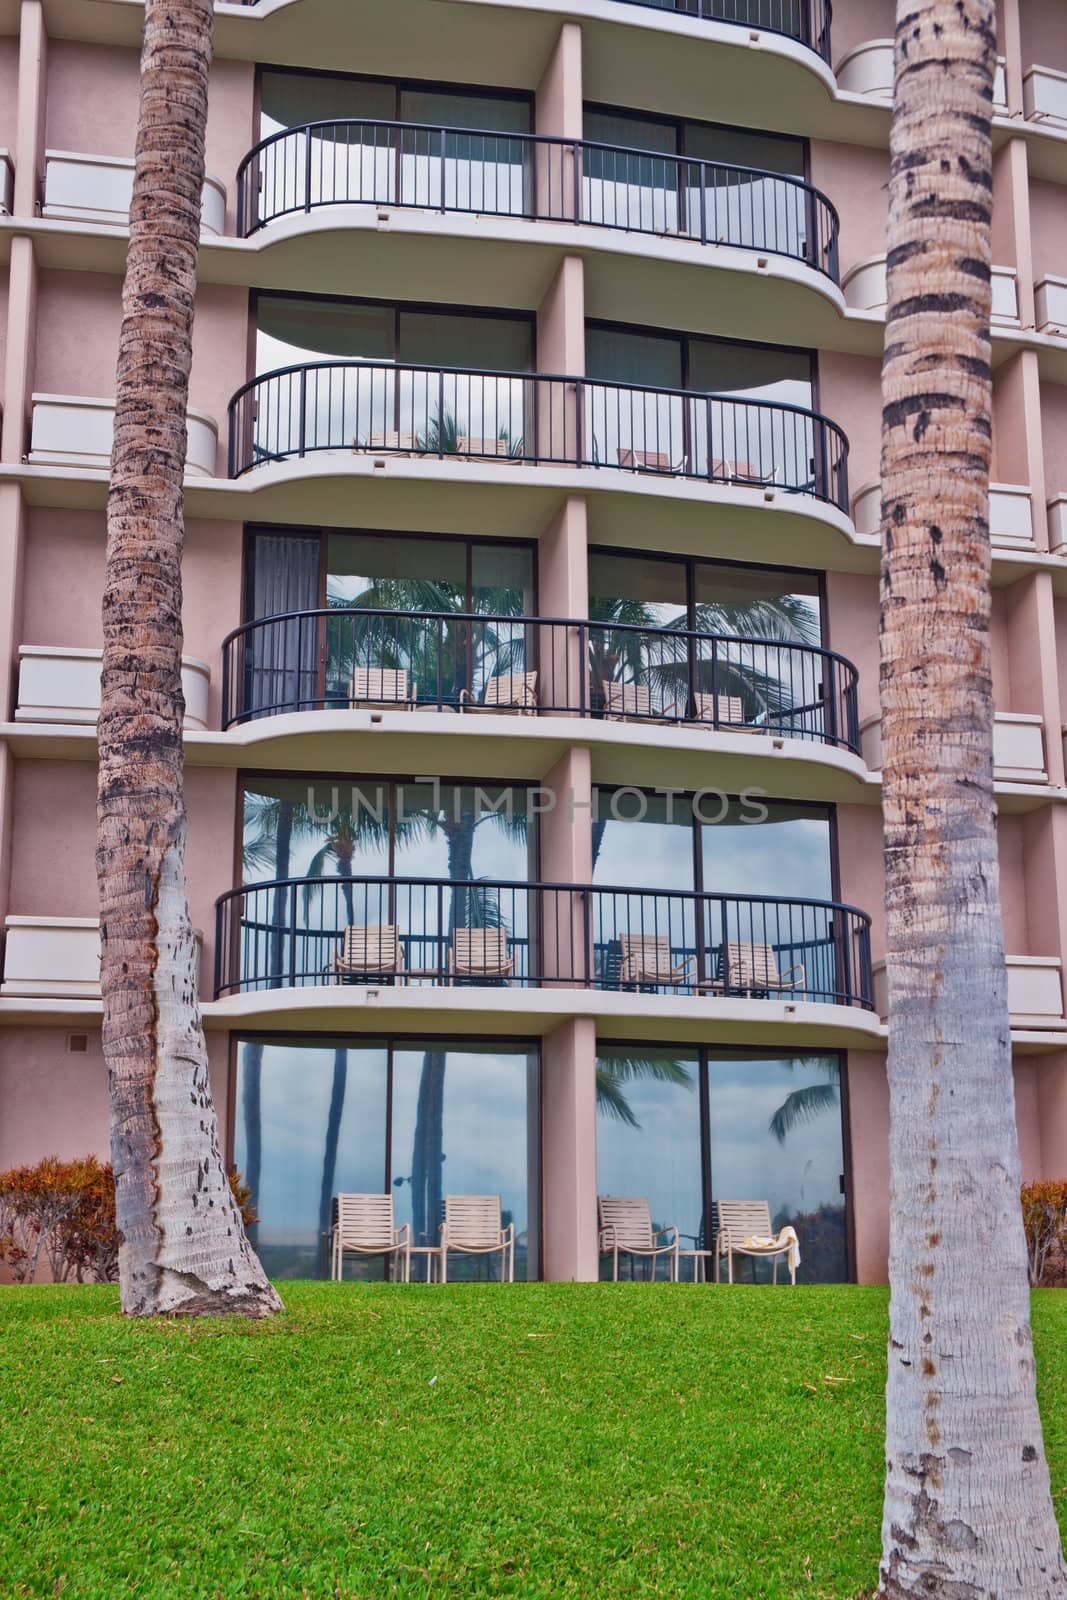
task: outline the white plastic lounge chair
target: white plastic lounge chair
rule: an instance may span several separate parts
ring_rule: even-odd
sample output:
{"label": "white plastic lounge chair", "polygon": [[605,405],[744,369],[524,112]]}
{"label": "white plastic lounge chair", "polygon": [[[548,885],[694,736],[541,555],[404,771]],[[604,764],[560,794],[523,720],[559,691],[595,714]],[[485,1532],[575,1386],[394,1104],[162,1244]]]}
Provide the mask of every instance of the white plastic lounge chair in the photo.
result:
{"label": "white plastic lounge chair", "polygon": [[631,984],[675,987],[693,982],[696,957],[689,956],[679,963],[673,962],[669,935],[620,934],[621,957],[619,971],[619,987]]}
{"label": "white plastic lounge chair", "polygon": [[384,924],[370,925],[348,925],[343,932],[340,948],[334,956],[332,965],[334,972],[341,976],[394,976],[402,974],[404,967],[404,953],[396,925]]}
{"label": "white plastic lounge chair", "polygon": [[457,979],[473,979],[485,981],[509,981],[513,973],[513,962],[509,951],[507,931],[501,928],[455,929],[448,957],[449,981],[454,984]]}
{"label": "white plastic lounge chair", "polygon": [[739,941],[727,941],[722,962],[721,984],[725,989],[750,994],[799,990],[806,988],[806,974],[803,964],[796,964],[784,973],[780,973],[774,948],[768,944]]}
{"label": "white plastic lounge chair", "polygon": [[502,1225],[501,1197],[481,1195],[446,1195],[444,1202],[444,1218],[440,1230],[440,1282],[446,1283],[449,1251],[469,1255],[490,1255],[499,1253],[501,1257],[501,1282],[506,1271],[508,1282],[514,1283],[514,1255],[515,1235],[514,1224]]}
{"label": "white plastic lounge chair", "polygon": [[778,1261],[783,1256],[787,1257],[792,1285],[796,1283],[796,1269],[799,1264],[799,1241],[793,1227],[785,1227],[776,1236],[772,1231],[768,1201],[739,1201],[721,1200],[713,1205],[715,1280],[720,1282],[720,1262],[726,1256],[729,1283],[733,1282],[733,1258],[735,1254],[756,1258],[770,1258],[772,1262],[772,1282],[777,1285]]}
{"label": "white plastic lounge chair", "polygon": [[624,1197],[601,1195],[598,1199],[599,1233],[598,1245],[600,1254],[611,1254],[613,1261],[613,1280],[618,1282],[618,1262],[620,1254],[652,1260],[654,1273],[656,1259],[667,1256],[671,1282],[678,1282],[679,1235],[673,1224],[657,1231],[653,1229],[648,1199],[641,1197]]}
{"label": "white plastic lounge chair", "polygon": [[380,1255],[400,1257],[402,1281],[410,1282],[410,1227],[406,1222],[398,1228],[395,1223],[393,1194],[389,1193],[342,1193],[334,1196],[331,1235],[331,1277],[336,1281],[340,1280],[345,1255]]}
{"label": "white plastic lounge chair", "polygon": [[637,718],[643,721],[666,722],[669,718],[658,710],[653,713],[650,689],[645,685],[629,683],[621,684],[602,679],[601,686],[604,720],[618,721]]}
{"label": "white plastic lounge chair", "polygon": [[538,674],[536,670],[524,673],[502,674],[489,678],[485,684],[482,701],[475,701],[469,690],[464,689],[459,693],[462,710],[470,712],[492,712],[500,714],[534,715],[537,710],[537,688]]}
{"label": "white plastic lounge chair", "polygon": [[388,452],[395,455],[408,456],[424,453],[415,434],[411,432],[397,431],[371,432],[365,445],[356,440],[354,450],[363,453],[368,453],[376,451]]}
{"label": "white plastic lounge chair", "polygon": [[456,441],[456,454],[462,457],[489,457],[518,464],[522,459],[521,440],[513,451],[512,441],[506,438],[483,438],[459,436]]}
{"label": "white plastic lounge chair", "polygon": [[353,707],[380,709],[414,709],[417,696],[417,684],[413,682],[409,687],[407,671],[378,667],[367,668],[358,667],[354,669],[350,691],[350,700]]}
{"label": "white plastic lounge chair", "polygon": [[617,452],[619,466],[624,470],[670,474],[684,471],[686,459],[683,455],[677,465],[673,464],[670,455],[666,452],[620,447]]}

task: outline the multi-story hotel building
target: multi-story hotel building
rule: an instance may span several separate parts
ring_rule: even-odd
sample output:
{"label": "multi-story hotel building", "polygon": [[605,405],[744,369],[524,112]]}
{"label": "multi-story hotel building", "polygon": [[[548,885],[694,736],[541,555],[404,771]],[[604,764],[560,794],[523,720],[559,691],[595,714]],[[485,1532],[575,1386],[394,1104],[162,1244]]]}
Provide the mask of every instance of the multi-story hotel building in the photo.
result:
{"label": "multi-story hotel building", "polygon": [[[256,1189],[262,1257],[277,1275],[319,1274],[332,1194],[389,1188],[420,1244],[433,1240],[444,1193],[498,1193],[517,1234],[520,1277],[596,1278],[598,1193],[647,1197],[654,1220],[702,1246],[717,1199],[758,1199],[799,1231],[808,1279],[884,1277],[888,1205],[878,685],[879,375],[883,320],[893,0],[796,0],[262,0],[217,7],[190,414],[184,616],[189,868],[214,1088],[229,1152]],[[7,0],[0,8],[0,276],[6,303],[0,462],[0,916],[0,1166],[108,1148],[94,869],[95,742],[107,477],[143,11],[135,0]],[[1058,0],[1002,0],[995,112],[993,612],[996,780],[1019,1139],[1028,1177],[1067,1173],[1067,789],[1067,12]]]}

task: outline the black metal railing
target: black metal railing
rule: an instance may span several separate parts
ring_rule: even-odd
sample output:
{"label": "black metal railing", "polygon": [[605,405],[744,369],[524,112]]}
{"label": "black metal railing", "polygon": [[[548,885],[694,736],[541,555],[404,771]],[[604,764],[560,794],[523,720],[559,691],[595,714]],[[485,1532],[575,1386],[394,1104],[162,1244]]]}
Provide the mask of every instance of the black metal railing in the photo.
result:
{"label": "black metal railing", "polygon": [[594,142],[396,122],[343,120],[315,122],[276,133],[261,141],[243,160],[237,175],[238,233],[246,237],[283,215],[343,204],[373,204],[535,220],[566,221],[762,251],[807,262],[837,282],[839,225],[835,209],[821,193],[798,177],[720,162],[641,151]]}
{"label": "black metal railing", "polygon": [[281,879],[232,890],[217,902],[215,995],[340,983],[403,986],[579,987],[618,992],[789,999],[873,1008],[869,917],[853,907],[823,901],[483,880],[318,877]]}
{"label": "black metal railing", "polygon": [[229,475],[236,478],[260,464],[327,451],[351,451],[365,455],[609,468],[646,476],[677,477],[811,495],[848,511],[847,438],[837,426],[819,414],[799,406],[685,390],[655,388],[581,378],[358,361],[305,363],[256,376],[238,390],[229,405]]}
{"label": "black metal railing", "polygon": [[418,613],[348,607],[330,607],[275,615],[246,622],[223,640],[223,727],[266,716],[303,711],[375,708],[529,715],[564,714],[618,721],[681,724],[818,741],[859,751],[856,669],[845,658],[821,647],[683,628],[654,628],[614,622],[463,613]]}
{"label": "black metal railing", "polygon": [[622,0],[630,3],[705,20],[737,24],[786,36],[814,50],[829,64],[831,60],[830,32],[832,17],[831,0]]}

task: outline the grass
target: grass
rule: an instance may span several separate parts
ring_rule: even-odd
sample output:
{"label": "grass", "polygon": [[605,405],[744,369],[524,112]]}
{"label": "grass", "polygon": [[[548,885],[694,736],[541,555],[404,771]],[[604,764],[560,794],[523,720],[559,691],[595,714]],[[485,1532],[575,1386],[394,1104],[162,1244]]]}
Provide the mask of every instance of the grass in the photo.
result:
{"label": "grass", "polygon": [[[432,1600],[497,1596],[696,1600],[778,1597],[843,1600],[875,1585],[879,1544],[886,1293],[878,1288],[671,1288],[661,1285],[398,1288],[286,1284],[287,1314],[267,1324],[123,1322],[112,1288],[0,1290],[0,1596],[170,1600]],[[1046,1437],[1062,1521],[1067,1514],[1067,1294],[1047,1290],[1033,1299]]]}

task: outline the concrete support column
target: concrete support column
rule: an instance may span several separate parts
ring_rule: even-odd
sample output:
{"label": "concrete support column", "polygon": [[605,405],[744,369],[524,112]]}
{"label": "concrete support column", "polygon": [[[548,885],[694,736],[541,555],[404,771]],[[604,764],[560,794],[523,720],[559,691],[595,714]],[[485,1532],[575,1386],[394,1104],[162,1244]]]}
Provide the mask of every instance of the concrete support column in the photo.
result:
{"label": "concrete support column", "polygon": [[[582,138],[584,118],[581,26],[574,22],[565,22],[561,27],[536,93],[535,106],[535,131],[542,139],[576,141]],[[577,218],[580,214],[582,168],[580,151],[557,144],[536,146],[534,186],[539,216],[555,219]]]}
{"label": "concrete support column", "polygon": [[851,1226],[855,1276],[858,1283],[885,1282],[888,1275],[889,1226],[889,1146],[888,1142],[889,1096],[885,1054],[871,1051],[849,1051],[847,1069],[847,1168],[851,1181]]}
{"label": "concrete support column", "polygon": [[537,372],[556,376],[556,382],[538,384],[536,452],[540,459],[574,465],[582,461],[582,426],[580,385],[565,380],[582,378],[585,366],[585,322],[583,261],[579,256],[565,256],[537,311]]}
{"label": "concrete support column", "polygon": [[577,624],[588,616],[588,554],[586,501],[580,496],[570,496],[539,540],[538,553],[539,607],[541,615],[558,621],[541,629],[540,668],[541,672],[540,705],[548,714],[579,714],[589,706],[588,657],[585,634]]}
{"label": "concrete support column", "polygon": [[561,1024],[542,1041],[542,1116],[543,1276],[550,1281],[596,1281],[598,1274],[596,1215],[596,1030],[592,1018],[579,1017]]}
{"label": "concrete support column", "polygon": [[1067,1053],[1035,1059],[1036,1091],[1036,1107],[1039,1137],[1040,1177],[1045,1180],[1063,1179],[1067,1174]]}
{"label": "concrete support column", "polygon": [[1023,111],[1023,57],[1019,0],[1000,0],[997,9],[997,44],[998,54],[1006,58],[1006,93],[1009,112],[1012,116],[1021,116]]}
{"label": "concrete support column", "polygon": [[18,100],[16,127],[14,193],[13,200],[15,217],[34,217],[36,212],[42,174],[45,132],[47,37],[41,0],[22,0],[19,29]]}
{"label": "concrete support column", "polygon": [[4,368],[4,407],[2,429],[0,436],[0,460],[6,463],[19,463],[28,451],[31,403],[36,345],[35,335],[37,315],[38,274],[33,241],[25,235],[14,235],[11,240],[9,275],[7,338]]}
{"label": "concrete support column", "polygon": [[540,853],[542,881],[549,885],[577,886],[555,890],[550,887],[544,891],[541,917],[542,971],[547,987],[580,987],[589,979],[591,910],[589,893],[581,891],[592,880],[591,759],[589,748],[576,746],[564,753],[545,778],[544,787],[554,798],[554,804],[540,818]]}

